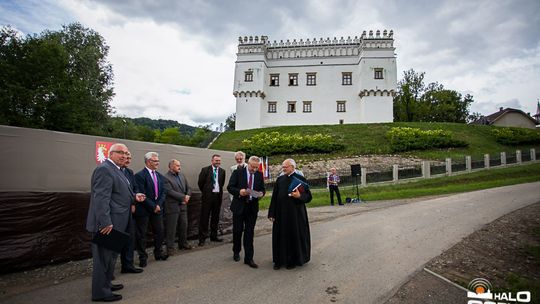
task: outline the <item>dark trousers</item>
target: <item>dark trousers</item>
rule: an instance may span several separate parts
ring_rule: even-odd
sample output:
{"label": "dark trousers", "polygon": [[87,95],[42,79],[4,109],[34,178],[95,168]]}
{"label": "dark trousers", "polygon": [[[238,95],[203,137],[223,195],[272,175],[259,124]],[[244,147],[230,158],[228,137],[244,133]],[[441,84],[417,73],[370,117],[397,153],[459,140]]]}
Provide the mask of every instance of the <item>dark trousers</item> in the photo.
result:
{"label": "dark trousers", "polygon": [[233,213],[233,253],[239,254],[241,250],[242,236],[243,234],[243,243],[245,256],[243,261],[248,262],[253,260],[254,252],[253,240],[254,236],[254,230],[257,218],[257,212],[254,205],[249,203],[245,205],[242,213]]}
{"label": "dark trousers", "polygon": [[188,210],[187,205],[181,205],[180,208],[180,213],[178,219],[177,229],[178,241],[179,247],[184,247],[189,245],[187,238],[188,228]]}
{"label": "dark trousers", "polygon": [[332,205],[334,205],[334,192],[336,193],[337,199],[339,204],[341,205],[342,203],[340,194],[339,189],[337,185],[329,185],[330,194],[331,204]]}
{"label": "dark trousers", "polygon": [[201,209],[201,213],[199,225],[199,241],[204,241],[208,236],[208,224],[210,220],[210,238],[212,239],[217,238],[217,234],[220,214],[221,206],[221,196],[217,193],[212,193],[210,194],[206,194],[202,202]]}
{"label": "dark trousers", "polygon": [[128,242],[121,252],[121,265],[122,269],[127,269],[134,268],[134,259],[135,237],[135,220],[131,214],[130,217],[127,228],[127,233],[129,233],[130,237]]}
{"label": "dark trousers", "polygon": [[179,213],[168,213],[164,215],[164,217],[165,237],[166,245],[167,249],[170,250],[174,249],[175,238],[176,234],[177,227],[179,215]]}
{"label": "dark trousers", "polygon": [[116,259],[118,254],[113,251],[97,245],[92,242],[91,247],[93,261],[92,284],[92,298],[97,299],[107,297],[112,295],[111,288],[111,283],[115,266]]}
{"label": "dark trousers", "polygon": [[136,227],[136,237],[135,246],[139,256],[139,260],[147,260],[148,256],[146,252],[146,239],[148,228],[148,222],[152,225],[154,244],[154,256],[157,257],[162,255],[161,247],[163,240],[163,218],[162,214],[155,214],[155,213],[145,217],[135,217]]}

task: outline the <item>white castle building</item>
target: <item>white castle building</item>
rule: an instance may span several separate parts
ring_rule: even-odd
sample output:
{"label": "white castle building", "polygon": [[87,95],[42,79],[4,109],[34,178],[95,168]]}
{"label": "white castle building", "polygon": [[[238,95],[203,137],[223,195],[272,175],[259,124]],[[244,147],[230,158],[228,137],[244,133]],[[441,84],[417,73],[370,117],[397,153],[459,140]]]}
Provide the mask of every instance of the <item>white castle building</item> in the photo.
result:
{"label": "white castle building", "polygon": [[236,62],[233,94],[236,98],[236,130],[250,129],[274,126],[393,122],[393,99],[397,85],[396,57],[392,30],[380,32],[378,29],[375,34],[371,30],[368,34],[364,31],[360,38],[322,39],[270,42],[267,36],[256,37],[240,37]]}

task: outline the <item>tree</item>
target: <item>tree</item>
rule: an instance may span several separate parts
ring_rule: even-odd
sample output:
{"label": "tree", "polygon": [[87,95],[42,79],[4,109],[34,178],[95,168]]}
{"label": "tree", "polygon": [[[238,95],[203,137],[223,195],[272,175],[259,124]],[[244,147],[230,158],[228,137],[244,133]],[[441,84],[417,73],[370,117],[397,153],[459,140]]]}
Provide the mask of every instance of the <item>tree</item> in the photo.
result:
{"label": "tree", "polygon": [[235,130],[236,113],[233,113],[227,117],[225,123],[225,129],[226,131],[230,131]]}
{"label": "tree", "polygon": [[472,96],[468,94],[463,97],[457,91],[445,89],[443,85],[436,82],[425,85],[424,82],[425,72],[417,73],[412,69],[404,72],[404,78],[399,83],[398,91],[394,99],[394,121],[405,121],[409,122],[414,121],[437,122],[452,122],[465,123],[469,114],[469,107],[474,100]]}
{"label": "tree", "polygon": [[479,119],[484,116],[480,113],[478,112],[474,112],[467,117],[467,122],[470,123],[475,121]]}
{"label": "tree", "polygon": [[107,61],[108,47],[102,37],[96,32],[77,23],[64,26],[61,31],[45,31],[39,35],[28,36],[23,38],[11,27],[3,27],[0,32],[0,123],[11,125],[90,134],[103,134],[107,132],[105,128],[111,112],[110,101],[114,95],[112,85],[113,74],[112,67]]}
{"label": "tree", "polygon": [[425,86],[424,83],[425,72],[417,73],[412,69],[409,70],[404,72],[404,78],[399,82],[396,96],[394,99],[394,121],[415,121],[415,114],[417,114],[419,105],[419,97],[423,94]]}

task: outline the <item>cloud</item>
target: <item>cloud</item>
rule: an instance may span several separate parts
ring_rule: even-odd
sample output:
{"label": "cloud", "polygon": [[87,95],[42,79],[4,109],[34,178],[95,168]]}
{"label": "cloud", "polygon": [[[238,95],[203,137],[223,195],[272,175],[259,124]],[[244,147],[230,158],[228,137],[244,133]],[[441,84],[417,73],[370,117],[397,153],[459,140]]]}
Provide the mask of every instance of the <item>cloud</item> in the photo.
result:
{"label": "cloud", "polygon": [[526,113],[536,111],[537,85],[540,81],[540,39],[538,33],[540,26],[540,2],[528,0],[507,0],[495,1],[481,0],[429,1],[425,0],[409,2],[385,0],[355,1],[326,0],[224,1],[196,0],[129,1],[83,0],[76,1],[28,0],[24,1],[4,1],[0,3],[0,21],[4,24],[10,23],[25,33],[39,32],[45,29],[59,29],[61,24],[78,21],[100,33],[110,47],[109,60],[114,67],[116,95],[112,103],[119,115],[171,119],[190,124],[220,123],[235,110],[235,100],[232,93],[237,36],[266,35],[273,40],[360,36],[363,30],[394,29],[399,80],[403,71],[411,68],[426,72],[426,82],[439,82],[449,89],[474,95],[472,110],[488,114],[503,106],[521,107]]}

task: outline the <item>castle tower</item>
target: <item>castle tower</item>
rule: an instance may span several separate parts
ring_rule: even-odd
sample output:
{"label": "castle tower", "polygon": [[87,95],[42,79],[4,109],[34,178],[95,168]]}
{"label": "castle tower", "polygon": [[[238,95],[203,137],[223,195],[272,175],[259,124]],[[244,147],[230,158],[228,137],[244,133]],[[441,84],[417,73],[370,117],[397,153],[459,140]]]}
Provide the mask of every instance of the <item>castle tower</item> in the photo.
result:
{"label": "castle tower", "polygon": [[393,122],[393,99],[397,85],[397,71],[395,53],[394,55],[395,48],[393,45],[393,31],[387,32],[385,29],[382,34],[378,29],[375,34],[371,30],[367,35],[365,30],[361,37],[359,70],[361,77],[359,91],[361,116],[360,121],[364,123],[377,122]]}
{"label": "castle tower", "polygon": [[261,127],[261,119],[262,103],[265,97],[264,84],[266,72],[266,48],[267,36],[262,36],[248,37],[239,37],[237,60],[235,65],[234,89],[233,94],[236,98],[236,130],[259,128]]}

